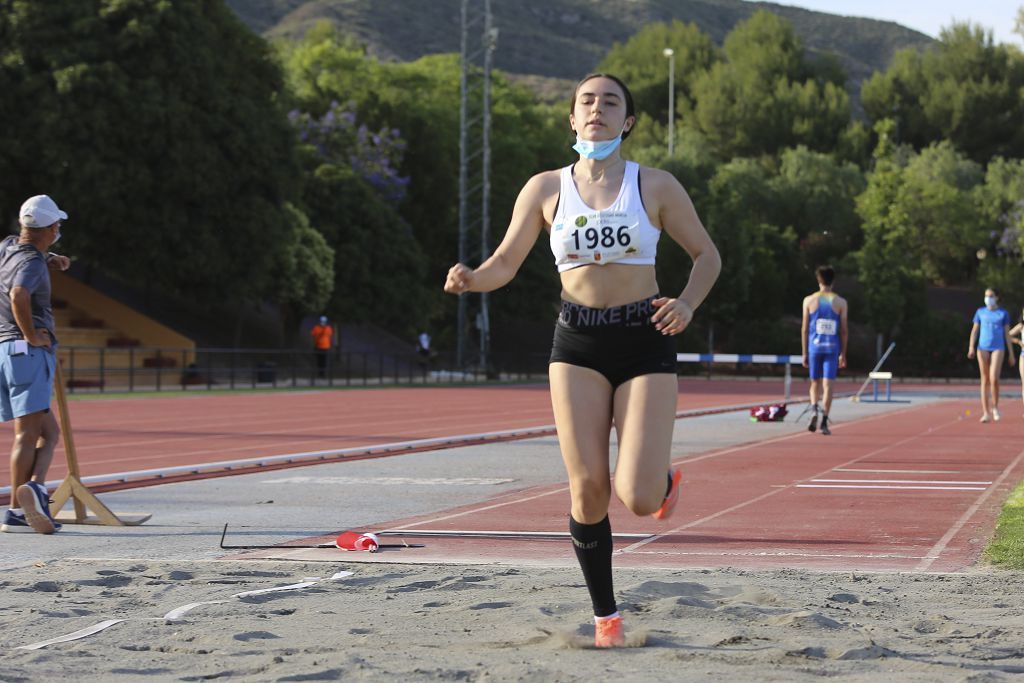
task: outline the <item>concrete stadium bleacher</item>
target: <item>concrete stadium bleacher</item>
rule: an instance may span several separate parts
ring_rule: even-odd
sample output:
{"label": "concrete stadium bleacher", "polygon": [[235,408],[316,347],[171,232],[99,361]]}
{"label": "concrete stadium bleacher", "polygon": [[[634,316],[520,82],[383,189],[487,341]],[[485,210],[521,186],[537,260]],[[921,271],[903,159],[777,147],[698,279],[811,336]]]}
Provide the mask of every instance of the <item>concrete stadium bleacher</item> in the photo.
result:
{"label": "concrete stadium bleacher", "polygon": [[55,331],[59,341],[58,354],[68,387],[102,387],[106,376],[112,373],[144,372],[153,368],[185,367],[195,359],[195,342],[145,315],[81,282],[66,273],[51,270],[55,325]]}

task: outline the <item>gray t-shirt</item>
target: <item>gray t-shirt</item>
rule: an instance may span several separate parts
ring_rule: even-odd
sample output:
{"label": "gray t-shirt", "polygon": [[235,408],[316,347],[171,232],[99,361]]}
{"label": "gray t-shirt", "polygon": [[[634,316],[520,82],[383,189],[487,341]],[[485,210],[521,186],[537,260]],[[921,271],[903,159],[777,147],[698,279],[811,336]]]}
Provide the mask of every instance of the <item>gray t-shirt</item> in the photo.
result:
{"label": "gray t-shirt", "polygon": [[18,244],[18,235],[12,235],[0,241],[0,342],[23,339],[24,337],[14,318],[10,296],[11,289],[19,285],[30,292],[33,321],[36,328],[44,328],[48,330],[54,345],[58,342],[54,330],[54,322],[51,300],[51,284],[45,255],[34,246],[29,244]]}

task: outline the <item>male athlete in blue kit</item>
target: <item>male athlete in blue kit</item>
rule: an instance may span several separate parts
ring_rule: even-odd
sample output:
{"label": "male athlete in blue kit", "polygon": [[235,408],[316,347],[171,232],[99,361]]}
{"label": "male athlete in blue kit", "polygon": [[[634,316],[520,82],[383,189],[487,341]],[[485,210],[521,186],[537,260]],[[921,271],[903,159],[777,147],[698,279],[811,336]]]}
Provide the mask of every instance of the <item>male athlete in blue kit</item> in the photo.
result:
{"label": "male athlete in blue kit", "polygon": [[[847,301],[832,291],[835,273],[832,266],[818,266],[815,272],[820,291],[806,297],[803,302],[802,329],[802,344],[803,366],[809,368],[811,381],[810,398],[812,414],[808,429],[812,432],[816,431],[820,415],[822,435],[830,435],[829,416],[833,395],[832,383],[839,368],[845,368],[848,336],[848,306]],[[819,405],[819,395],[823,398],[823,407]]]}

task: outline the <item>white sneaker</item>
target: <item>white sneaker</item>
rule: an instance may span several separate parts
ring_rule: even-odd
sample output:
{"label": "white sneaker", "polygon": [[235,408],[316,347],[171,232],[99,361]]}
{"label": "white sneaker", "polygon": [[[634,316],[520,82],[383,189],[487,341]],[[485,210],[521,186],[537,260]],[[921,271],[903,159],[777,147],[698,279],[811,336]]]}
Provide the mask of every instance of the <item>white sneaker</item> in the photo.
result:
{"label": "white sneaker", "polygon": [[1000,421],[1000,417],[1001,417],[998,409],[994,407],[993,412],[993,420],[997,422]]}
{"label": "white sneaker", "polygon": [[979,422],[983,423],[987,423],[991,420],[988,414],[985,414],[980,418]]}

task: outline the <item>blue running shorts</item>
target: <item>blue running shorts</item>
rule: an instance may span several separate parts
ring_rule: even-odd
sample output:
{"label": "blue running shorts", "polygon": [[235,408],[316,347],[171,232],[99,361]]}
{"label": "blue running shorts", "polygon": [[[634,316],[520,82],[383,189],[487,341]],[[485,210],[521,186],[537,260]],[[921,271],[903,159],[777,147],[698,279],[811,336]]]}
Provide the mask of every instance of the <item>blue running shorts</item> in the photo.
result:
{"label": "blue running shorts", "polygon": [[48,410],[51,404],[53,380],[56,368],[55,354],[46,348],[29,346],[24,352],[17,353],[16,345],[22,346],[24,342],[6,341],[0,343],[0,420],[7,421],[33,413]]}
{"label": "blue running shorts", "polygon": [[808,359],[809,363],[810,379],[814,380],[823,378],[831,380],[837,378],[838,364],[839,352],[817,353],[811,352]]}

